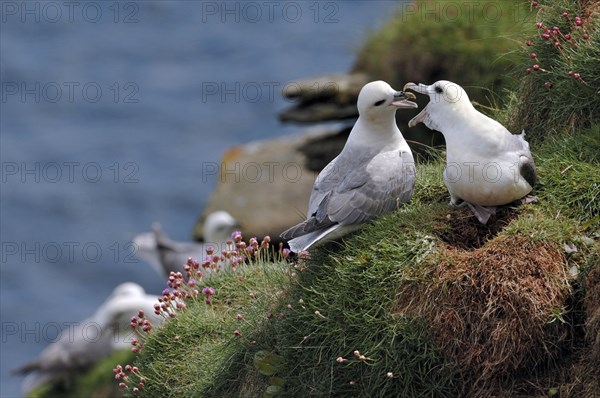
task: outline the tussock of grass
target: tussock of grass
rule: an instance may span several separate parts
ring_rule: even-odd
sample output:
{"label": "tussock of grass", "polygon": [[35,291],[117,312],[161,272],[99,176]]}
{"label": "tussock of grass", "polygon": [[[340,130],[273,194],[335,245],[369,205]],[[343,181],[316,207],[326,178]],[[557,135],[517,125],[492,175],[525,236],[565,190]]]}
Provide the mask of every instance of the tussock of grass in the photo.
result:
{"label": "tussock of grass", "polygon": [[[200,300],[188,303],[187,309],[153,333],[149,335],[144,345],[143,352],[137,364],[147,381],[143,391],[144,396],[167,397],[183,397],[203,396],[203,392],[224,369],[228,367],[233,356],[249,343],[248,337],[254,332],[255,321],[264,317],[268,308],[276,303],[282,287],[288,283],[290,278],[287,265],[280,263],[270,264],[266,263],[260,266],[239,267],[237,271],[218,274],[206,281],[217,291],[210,306]],[[233,333],[237,330],[241,333],[239,337]],[[236,319],[239,313],[244,319]]]}
{"label": "tussock of grass", "polygon": [[600,162],[600,125],[596,125],[588,130],[560,138],[550,137],[539,147],[536,156],[536,162],[540,176],[541,183],[536,191],[541,200],[542,205],[558,219],[564,216],[578,221],[584,229],[592,231],[600,229],[600,178],[599,174]]}
{"label": "tussock of grass", "polygon": [[442,246],[430,263],[414,271],[421,276],[418,283],[401,284],[395,311],[401,315],[423,317],[434,330],[436,340],[461,371],[461,378],[465,381],[464,396],[490,397],[490,389],[502,387],[508,391],[515,376],[536,368],[539,364],[555,358],[559,353],[558,349],[567,337],[566,326],[560,322],[559,318],[570,290],[564,253],[559,244],[552,242],[535,242],[526,237],[504,234],[483,247],[472,252]]}
{"label": "tussock of grass", "polygon": [[[394,229],[371,226],[365,232],[349,239],[344,250],[338,250],[337,243],[329,246],[330,251],[317,252],[311,261],[297,266],[298,279],[291,286],[277,313],[283,314],[265,326],[259,337],[259,349],[266,348],[285,359],[285,363],[277,375],[285,380],[285,396],[381,396],[451,396],[456,390],[453,370],[434,346],[426,324],[419,320],[394,316],[391,311],[394,301],[395,287],[413,264],[424,259],[431,248],[431,237],[414,231],[409,237],[404,232],[413,227],[413,216],[422,214],[422,207],[416,206],[402,212],[411,223],[399,226],[391,219],[381,220],[394,223]],[[228,380],[218,383],[210,396],[238,396],[240,386]],[[227,375],[239,375],[242,380],[254,372],[251,367],[238,364]],[[353,353],[356,349],[367,358],[363,362]],[[398,240],[389,238],[390,233],[398,236]],[[335,360],[340,357],[346,360],[341,364]]]}

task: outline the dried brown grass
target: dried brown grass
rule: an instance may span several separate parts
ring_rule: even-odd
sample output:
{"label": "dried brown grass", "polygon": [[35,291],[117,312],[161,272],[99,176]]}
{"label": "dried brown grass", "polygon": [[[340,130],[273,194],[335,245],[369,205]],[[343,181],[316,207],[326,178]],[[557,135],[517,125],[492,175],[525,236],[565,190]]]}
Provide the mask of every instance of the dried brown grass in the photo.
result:
{"label": "dried brown grass", "polygon": [[449,245],[458,249],[474,249],[482,247],[486,242],[492,239],[508,225],[518,214],[514,207],[508,206],[503,206],[499,207],[496,214],[492,215],[488,223],[484,225],[476,221],[475,217],[470,209],[466,207],[460,208],[455,208],[452,212],[448,214],[444,222],[439,224],[435,234],[443,241]]}
{"label": "dried brown grass", "polygon": [[[586,293],[584,303],[587,318],[586,325],[586,341],[590,348],[590,359],[596,366],[596,370],[600,369],[600,264],[596,263],[594,267],[588,274],[585,280],[585,285]],[[593,257],[600,262],[599,256]]]}
{"label": "dried brown grass", "polygon": [[456,363],[465,380],[464,395],[471,397],[487,397],[509,391],[516,375],[528,373],[553,362],[558,355],[561,343],[568,338],[568,329],[559,318],[570,291],[566,260],[562,249],[554,242],[533,242],[524,236],[500,235],[482,247],[471,251],[449,246],[441,247],[437,262],[415,272],[426,273],[425,282],[406,284],[400,287],[397,297],[396,314],[424,318],[432,327],[436,341]]}

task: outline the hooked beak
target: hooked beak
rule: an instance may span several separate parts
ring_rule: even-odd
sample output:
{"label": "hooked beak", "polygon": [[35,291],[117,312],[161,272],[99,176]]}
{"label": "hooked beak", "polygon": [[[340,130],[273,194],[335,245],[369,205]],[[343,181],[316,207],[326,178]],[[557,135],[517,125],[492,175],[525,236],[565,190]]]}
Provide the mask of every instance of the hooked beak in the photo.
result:
{"label": "hooked beak", "polygon": [[419,84],[414,84],[416,83],[409,82],[404,85],[403,90],[411,90],[417,92],[421,94],[429,95],[429,94],[428,90],[429,86],[421,83]]}
{"label": "hooked beak", "polygon": [[394,94],[394,101],[390,105],[395,107],[405,109],[409,109],[418,108],[418,105],[414,102],[408,100],[411,99],[416,99],[415,94],[409,93],[403,91],[399,91]]}

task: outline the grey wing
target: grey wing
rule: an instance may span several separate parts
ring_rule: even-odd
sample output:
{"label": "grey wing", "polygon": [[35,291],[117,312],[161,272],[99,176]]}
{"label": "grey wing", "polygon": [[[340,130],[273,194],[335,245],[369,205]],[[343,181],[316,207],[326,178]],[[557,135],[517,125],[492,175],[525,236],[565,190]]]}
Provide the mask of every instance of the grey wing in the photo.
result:
{"label": "grey wing", "polygon": [[344,177],[343,172],[340,172],[340,167],[338,167],[338,163],[343,165],[343,158],[337,156],[319,173],[313,187],[309,201],[307,216],[307,218],[315,216],[319,208],[323,209],[328,196],[335,187],[340,184]]}
{"label": "grey wing", "polygon": [[[168,276],[171,271],[176,272],[181,272],[188,258],[191,257],[197,261],[201,261],[206,254],[204,245],[193,242],[179,242],[171,240],[156,222],[153,226],[153,232],[145,233],[137,235],[133,240],[136,250],[135,255],[140,258],[146,261],[160,274]],[[222,247],[214,247],[220,253]],[[216,242],[211,245],[216,246]]]}
{"label": "grey wing", "polygon": [[[59,372],[67,370],[80,370],[92,363],[96,362],[98,358],[103,357],[105,353],[110,352],[110,347],[111,340],[109,335],[107,338],[104,328],[92,319],[87,319],[80,322],[78,326],[70,330],[63,330],[59,339],[45,348],[37,359],[31,363],[17,370],[21,374],[36,370],[50,372]],[[94,336],[92,340],[85,335],[88,328],[90,333],[103,333],[100,335]]]}
{"label": "grey wing", "polygon": [[407,203],[411,198],[416,176],[412,154],[408,151],[394,151],[378,154],[364,167],[359,167],[352,170],[332,194],[328,201],[327,210],[328,217],[333,221],[345,225],[366,222],[380,215],[391,212],[401,203]]}
{"label": "grey wing", "polygon": [[530,150],[529,143],[525,139],[525,133],[523,130],[520,135],[512,135],[512,137],[517,153],[519,156],[519,163],[520,161],[519,170],[520,174],[527,182],[532,188],[535,185],[537,178],[535,166],[533,158]]}
{"label": "grey wing", "polygon": [[365,222],[370,220],[377,216],[392,211],[400,203],[405,203],[410,200],[416,176],[412,154],[408,151],[391,151],[378,154],[371,159],[371,155],[365,155],[362,162],[359,157],[350,155],[343,158],[338,157],[323,170],[315,183],[309,204],[309,210],[307,220],[283,232],[280,236],[287,240],[313,232],[326,229],[336,224],[347,225]]}
{"label": "grey wing", "polygon": [[327,216],[327,205],[331,192],[329,192],[319,196],[322,201],[313,206],[314,208],[311,214],[310,206],[308,217],[305,221],[294,226],[283,232],[280,236],[285,239],[288,240],[313,232],[325,229],[337,223],[333,221]]}
{"label": "grey wing", "polygon": [[288,240],[316,231],[322,230],[336,224],[327,215],[328,202],[334,188],[343,181],[344,176],[339,167],[340,159],[342,159],[341,163],[344,163],[342,157],[338,156],[331,161],[318,175],[312,190],[308,205],[307,219],[303,222],[296,225],[281,233],[281,237]]}

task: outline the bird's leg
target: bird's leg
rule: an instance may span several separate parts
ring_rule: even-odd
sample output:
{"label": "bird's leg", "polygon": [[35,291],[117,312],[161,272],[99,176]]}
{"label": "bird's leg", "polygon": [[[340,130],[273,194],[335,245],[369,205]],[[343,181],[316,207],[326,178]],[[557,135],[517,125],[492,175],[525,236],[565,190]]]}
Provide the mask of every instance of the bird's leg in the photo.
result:
{"label": "bird's leg", "polygon": [[483,206],[475,204],[469,202],[465,202],[472,211],[477,218],[481,224],[485,225],[491,216],[496,213],[497,207],[495,206]]}

